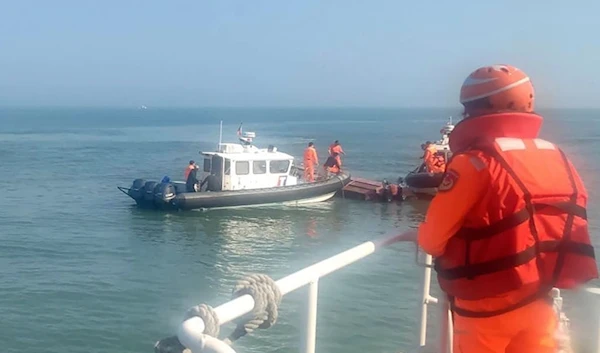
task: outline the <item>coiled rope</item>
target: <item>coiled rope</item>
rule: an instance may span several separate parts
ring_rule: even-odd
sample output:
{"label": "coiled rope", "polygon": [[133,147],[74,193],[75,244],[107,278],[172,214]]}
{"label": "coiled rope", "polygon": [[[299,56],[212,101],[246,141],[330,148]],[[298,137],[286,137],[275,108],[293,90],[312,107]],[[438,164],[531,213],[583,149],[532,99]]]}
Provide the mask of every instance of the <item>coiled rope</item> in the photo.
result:
{"label": "coiled rope", "polygon": [[[264,329],[271,327],[276,323],[278,316],[278,307],[281,301],[282,295],[275,281],[268,276],[263,274],[252,274],[243,278],[237,282],[232,292],[232,300],[248,293],[254,300],[254,307],[252,311],[235,320],[237,326],[229,336],[222,341],[231,346],[238,339],[259,328]],[[205,325],[204,334],[214,337],[218,339],[220,332],[220,324],[218,316],[212,307],[206,304],[201,304],[191,308],[186,312],[184,321],[193,317],[198,317],[202,319]],[[154,352],[157,353],[187,353],[191,352],[181,344],[176,336],[172,336],[156,342]]]}

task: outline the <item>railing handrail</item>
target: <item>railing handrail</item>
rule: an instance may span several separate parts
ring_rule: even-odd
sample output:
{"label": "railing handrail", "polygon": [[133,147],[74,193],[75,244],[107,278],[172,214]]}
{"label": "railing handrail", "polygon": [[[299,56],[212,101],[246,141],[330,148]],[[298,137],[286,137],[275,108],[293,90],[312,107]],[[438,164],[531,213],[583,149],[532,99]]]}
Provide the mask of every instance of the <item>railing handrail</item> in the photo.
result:
{"label": "railing handrail", "polygon": [[[376,241],[367,241],[333,256],[318,262],[280,279],[275,282],[282,296],[307,285],[315,287],[312,291],[316,295],[316,287],[319,279],[329,274],[347,266],[373,253],[379,249],[401,241],[407,241],[400,235],[395,235]],[[255,300],[251,295],[246,294],[219,305],[213,309],[220,325],[230,322],[252,311],[255,305]],[[206,329],[206,324],[202,318],[195,316],[185,320],[181,325],[177,337],[182,344],[196,353],[191,347],[199,347],[204,345],[204,333]],[[306,347],[306,352],[314,352],[310,347]]]}
{"label": "railing handrail", "polygon": [[[275,281],[263,275],[252,277],[253,280],[267,279],[267,286],[277,287],[269,293],[271,301],[278,301],[285,295],[304,286],[309,285],[304,345],[300,351],[306,353],[315,353],[317,299],[319,279],[372,254],[377,250],[398,242],[411,240],[403,235],[396,235],[376,241],[368,241],[316,263]],[[176,339],[178,343],[189,349],[194,353],[235,353],[228,340],[222,341],[217,338],[220,326],[243,316],[255,310],[258,302],[262,305],[265,300],[260,295],[260,288],[254,288],[254,294],[260,296],[257,303],[251,294],[245,294],[220,305],[214,309],[204,304],[203,312],[208,321],[203,320],[199,315],[195,315],[185,320],[180,326]],[[422,287],[420,328],[419,349],[424,348],[426,343],[428,304],[440,304],[440,340],[439,353],[452,353],[452,320],[450,308],[444,296],[438,299],[430,295],[430,287],[432,268],[432,256],[425,253],[425,263],[419,263],[417,245],[417,263],[424,267]],[[553,295],[559,315],[565,315],[561,312],[562,300],[559,290],[554,290]],[[254,323],[250,330],[260,327],[261,324]],[[155,347],[156,351],[160,352],[160,340]],[[593,293],[596,297],[600,297],[600,288],[597,293]],[[596,352],[600,353],[600,341]],[[569,324],[565,316],[565,325]],[[232,339],[242,337],[245,333]],[[268,320],[264,319],[263,324]]]}

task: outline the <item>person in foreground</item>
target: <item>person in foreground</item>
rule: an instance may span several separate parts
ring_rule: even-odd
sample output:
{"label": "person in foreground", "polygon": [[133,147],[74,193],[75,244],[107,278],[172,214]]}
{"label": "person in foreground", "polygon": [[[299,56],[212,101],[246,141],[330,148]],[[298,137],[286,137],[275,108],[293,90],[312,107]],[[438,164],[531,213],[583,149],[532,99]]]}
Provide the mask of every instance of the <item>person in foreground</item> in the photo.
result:
{"label": "person in foreground", "polygon": [[449,142],[453,155],[437,194],[431,202],[424,222],[420,224],[418,230],[405,233],[403,239],[416,241],[427,252],[435,257],[435,268],[440,286],[449,299],[454,319],[454,352],[475,353],[519,352],[554,352],[558,350],[555,334],[557,321],[549,295],[552,288],[574,289],[598,276],[594,249],[590,243],[586,213],[588,195],[583,183],[570,161],[557,145],[537,137],[544,118],[534,112],[534,90],[529,78],[523,71],[508,65],[496,65],[477,69],[465,80],[460,93],[460,101],[464,107],[464,119],[456,125]]}

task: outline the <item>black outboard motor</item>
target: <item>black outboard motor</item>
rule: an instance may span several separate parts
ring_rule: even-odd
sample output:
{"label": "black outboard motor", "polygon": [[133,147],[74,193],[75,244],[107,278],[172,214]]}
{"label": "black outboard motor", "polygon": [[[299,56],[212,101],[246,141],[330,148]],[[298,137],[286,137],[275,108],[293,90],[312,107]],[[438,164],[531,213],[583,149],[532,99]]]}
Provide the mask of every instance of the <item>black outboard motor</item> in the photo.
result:
{"label": "black outboard motor", "polygon": [[154,202],[157,207],[163,209],[174,208],[171,202],[176,196],[176,188],[173,184],[169,183],[160,183],[155,186],[154,191]]}
{"label": "black outboard motor", "polygon": [[146,182],[144,179],[135,179],[132,185],[128,191],[128,195],[132,198],[137,202],[141,201],[143,199],[144,195],[144,190],[145,192],[144,186]]}
{"label": "black outboard motor", "polygon": [[157,183],[158,182],[152,181],[147,181],[144,187],[145,191],[144,194],[143,202],[144,206],[153,206],[154,204],[154,188],[156,187]]}

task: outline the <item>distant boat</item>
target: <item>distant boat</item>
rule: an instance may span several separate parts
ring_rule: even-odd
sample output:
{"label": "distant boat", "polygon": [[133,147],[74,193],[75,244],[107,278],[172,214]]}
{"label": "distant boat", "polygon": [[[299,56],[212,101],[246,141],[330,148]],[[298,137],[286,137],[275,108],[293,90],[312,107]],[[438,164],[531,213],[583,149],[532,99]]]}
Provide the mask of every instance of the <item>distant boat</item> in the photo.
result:
{"label": "distant boat", "polygon": [[297,169],[293,164],[294,156],[278,151],[274,145],[262,150],[251,144],[256,135],[252,132],[241,133],[241,125],[238,134],[240,143],[220,143],[216,152],[200,152],[204,157],[202,170],[208,175],[212,174],[218,181],[218,188],[199,192],[187,191],[185,181],[156,182],[143,179],[136,179],[130,188],[117,187],[124,193],[132,198],[142,208],[181,210],[250,207],[278,204],[294,205],[319,202],[329,200],[350,181],[350,175],[341,173],[318,181],[302,183]]}
{"label": "distant boat", "polygon": [[[442,181],[445,173],[428,173],[426,170],[426,165],[424,161],[417,168],[410,172],[403,178],[399,178],[399,182],[405,188],[418,198],[430,198],[436,195],[437,189]],[[447,163],[452,155],[449,145],[449,136],[455,126],[452,121],[451,115],[449,119],[444,127],[440,130],[441,138],[440,140],[434,142],[433,145],[437,150],[439,155],[442,155]]]}
{"label": "distant boat", "polygon": [[142,104],[139,108],[139,109],[144,110],[148,109],[147,108],[147,106],[143,105]]}

